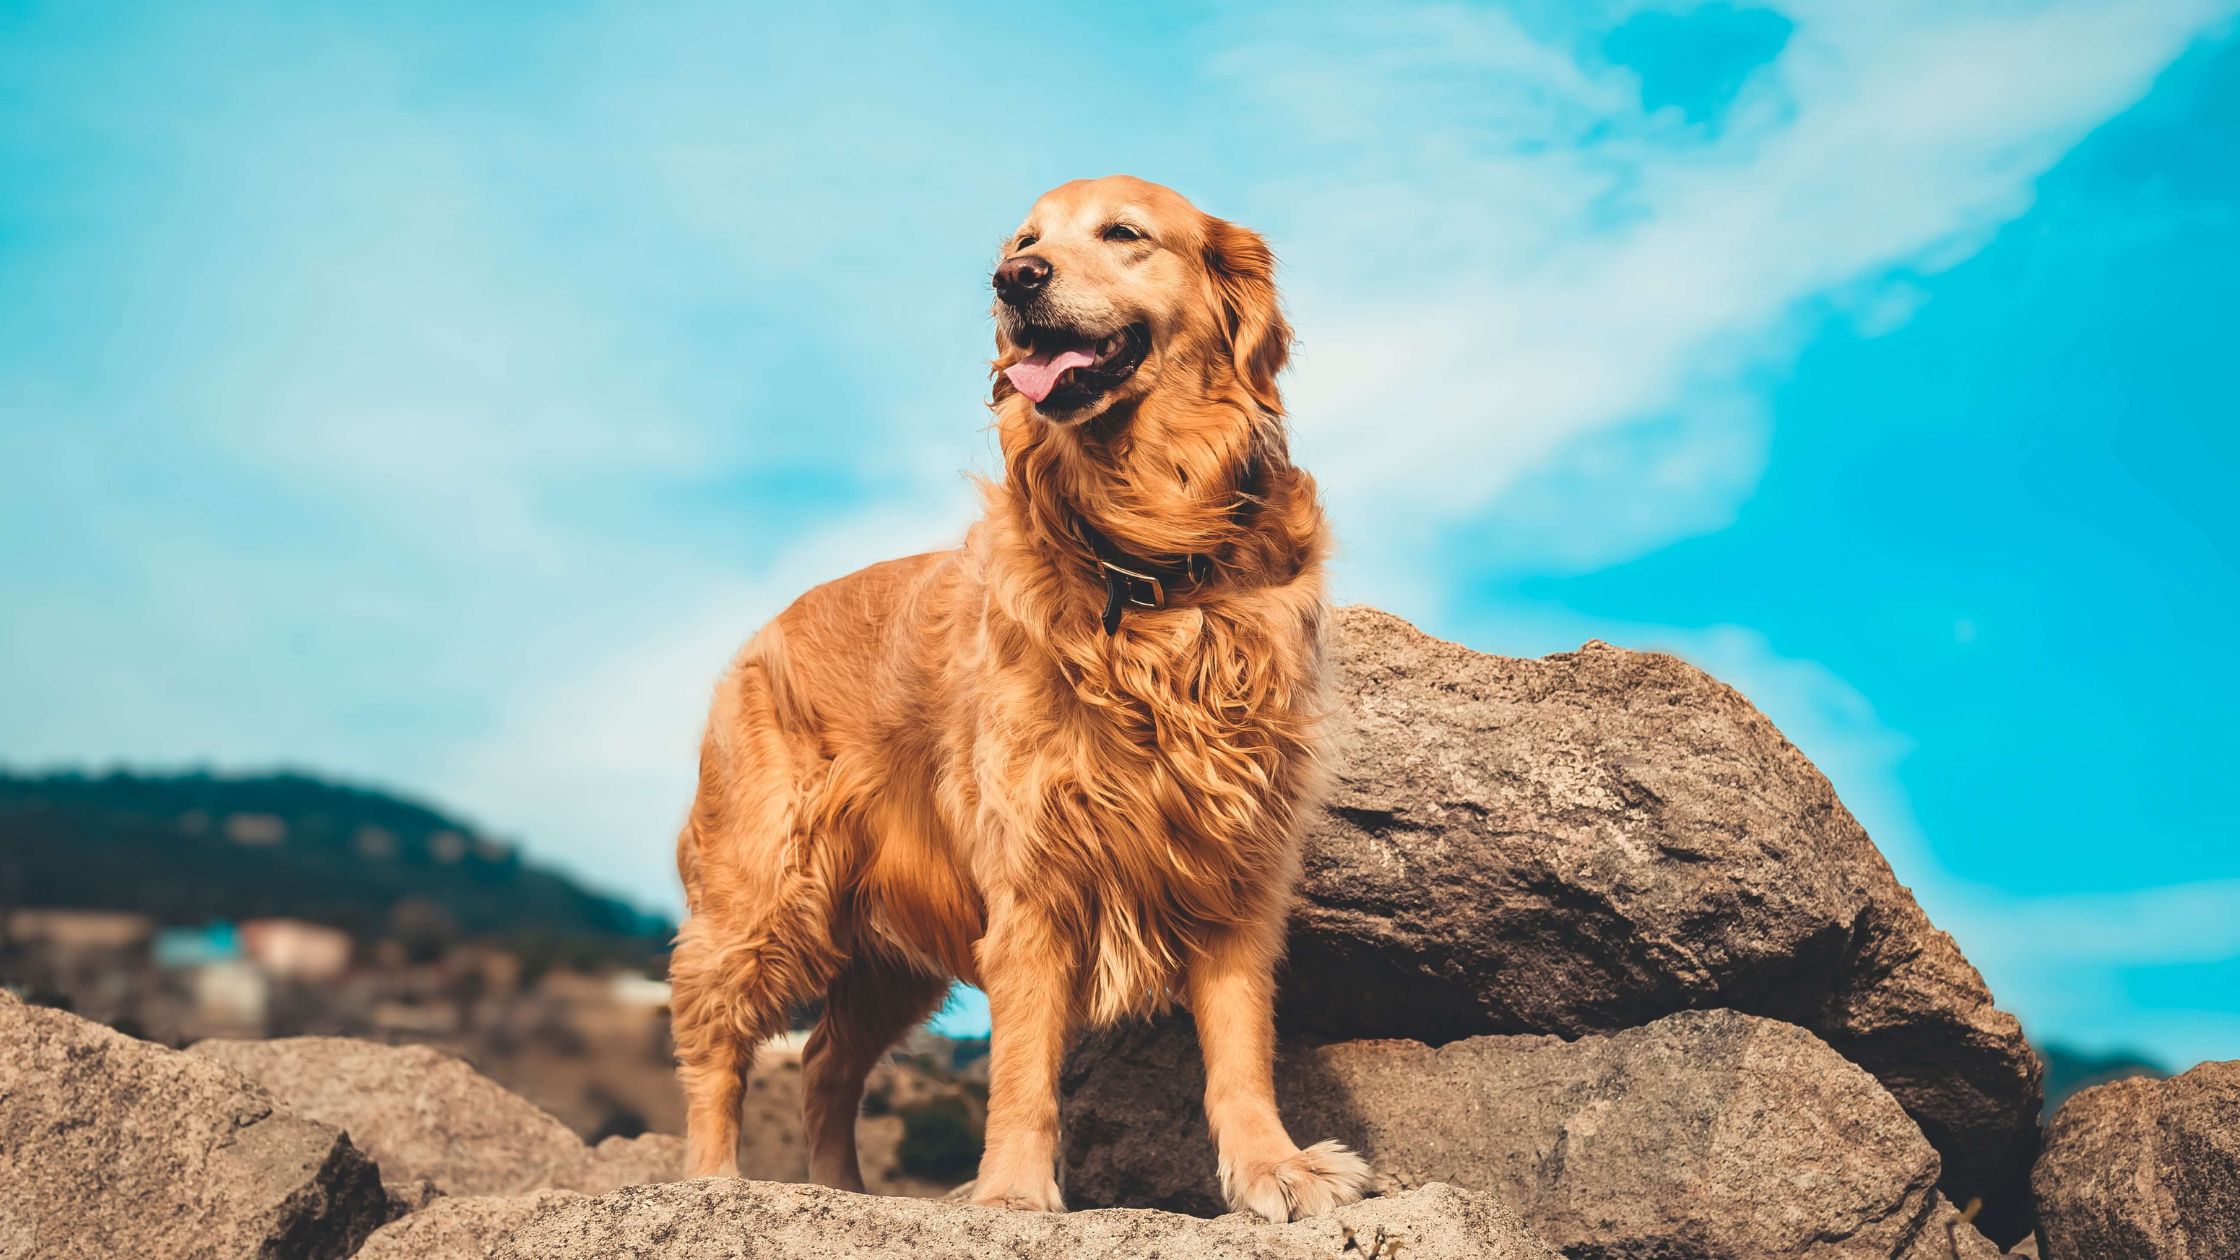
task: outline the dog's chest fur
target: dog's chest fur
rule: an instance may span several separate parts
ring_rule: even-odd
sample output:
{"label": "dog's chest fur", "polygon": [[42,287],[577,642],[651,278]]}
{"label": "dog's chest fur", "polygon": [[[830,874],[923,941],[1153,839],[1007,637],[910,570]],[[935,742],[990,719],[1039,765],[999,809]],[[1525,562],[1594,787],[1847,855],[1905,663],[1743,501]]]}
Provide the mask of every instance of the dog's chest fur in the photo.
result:
{"label": "dog's chest fur", "polygon": [[1033,644],[995,644],[1013,662],[1006,685],[989,690],[975,754],[982,840],[997,859],[980,870],[1076,926],[1084,943],[1083,1012],[1096,1024],[1165,1005],[1195,944],[1206,933],[1263,922],[1273,899],[1287,898],[1295,871],[1298,822],[1319,785],[1317,720],[1322,697],[1321,600],[1318,582],[1293,592],[1265,592],[1244,604],[1175,611],[1129,624],[1090,653],[1033,664]]}

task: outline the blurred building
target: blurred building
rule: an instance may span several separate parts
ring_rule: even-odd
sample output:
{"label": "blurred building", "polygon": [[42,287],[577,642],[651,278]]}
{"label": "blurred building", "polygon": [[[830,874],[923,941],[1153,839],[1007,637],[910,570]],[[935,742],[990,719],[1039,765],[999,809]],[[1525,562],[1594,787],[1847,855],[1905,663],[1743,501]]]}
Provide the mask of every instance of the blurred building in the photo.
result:
{"label": "blurred building", "polygon": [[152,955],[156,966],[175,971],[187,971],[201,966],[238,961],[243,954],[239,933],[231,923],[220,921],[202,925],[167,927],[155,934]]}
{"label": "blurred building", "polygon": [[227,961],[198,966],[190,974],[189,987],[193,1004],[187,1035],[196,1040],[207,1037],[257,1038],[266,1035],[272,984],[267,976],[245,961]]}
{"label": "blurred building", "polygon": [[349,934],[335,928],[291,919],[261,919],[241,924],[240,935],[243,957],[267,976],[291,981],[320,983],[339,978],[350,966],[353,950]]}

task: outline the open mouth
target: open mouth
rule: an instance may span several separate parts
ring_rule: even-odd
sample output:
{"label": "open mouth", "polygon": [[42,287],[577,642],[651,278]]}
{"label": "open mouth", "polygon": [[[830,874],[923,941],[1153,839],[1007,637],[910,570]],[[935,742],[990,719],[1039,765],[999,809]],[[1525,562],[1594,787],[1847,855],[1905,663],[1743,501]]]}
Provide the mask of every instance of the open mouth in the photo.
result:
{"label": "open mouth", "polygon": [[1004,370],[1012,385],[1039,407],[1055,410],[1074,409],[1119,385],[1135,372],[1149,351],[1149,332],[1143,324],[1133,324],[1096,340],[1072,330],[1029,326],[1015,336],[1028,352],[1021,360]]}

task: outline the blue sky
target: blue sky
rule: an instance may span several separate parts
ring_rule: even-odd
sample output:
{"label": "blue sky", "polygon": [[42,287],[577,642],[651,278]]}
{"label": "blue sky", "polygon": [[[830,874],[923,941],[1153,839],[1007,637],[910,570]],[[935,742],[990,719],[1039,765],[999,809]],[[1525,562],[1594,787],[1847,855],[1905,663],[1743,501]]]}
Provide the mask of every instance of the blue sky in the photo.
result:
{"label": "blue sky", "polygon": [[612,888],[673,908],[667,854],[710,681],[734,645],[802,587],[868,561],[953,540],[974,507],[964,471],[985,468],[986,273],[997,240],[1043,187],[1117,169],[1163,180],[1271,235],[1302,339],[1291,389],[1298,450],[1327,486],[1344,547],[1338,588],[1484,650],[1536,654],[1594,638],[1679,652],[1744,689],[1824,768],[1925,903],[2037,1036],[2188,1061],[2240,1055],[2240,864],[2232,626],[2240,609],[2240,376],[2229,363],[2240,270],[2240,65],[2231,0],[1729,5],[1539,2],[1499,7],[1133,7],[1076,16],[961,6],[783,13],[746,6],[7,6],[0,19],[0,763],[307,767],[429,796]]}

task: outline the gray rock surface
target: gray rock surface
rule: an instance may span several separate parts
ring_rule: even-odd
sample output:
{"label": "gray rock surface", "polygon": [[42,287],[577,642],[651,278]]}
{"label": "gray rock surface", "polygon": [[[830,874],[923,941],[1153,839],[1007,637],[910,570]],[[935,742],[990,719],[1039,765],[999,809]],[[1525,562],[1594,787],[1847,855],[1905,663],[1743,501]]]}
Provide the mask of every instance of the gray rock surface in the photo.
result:
{"label": "gray rock surface", "polygon": [[409,1216],[399,1219],[377,1231],[357,1254],[357,1260],[486,1260],[494,1247],[515,1235],[533,1218],[557,1204],[580,1196],[571,1191],[544,1190],[522,1195],[441,1198]]}
{"label": "gray rock surface", "polygon": [[676,1177],[682,1170],[682,1139],[666,1136],[608,1140],[591,1149],[555,1117],[477,1073],[465,1061],[424,1046],[391,1046],[348,1038],[304,1037],[259,1041],[204,1040],[188,1054],[223,1064],[258,1082],[291,1111],[343,1130],[379,1163],[384,1181],[400,1199],[426,1199],[409,1188],[421,1180],[449,1196],[511,1195],[549,1187],[599,1193],[628,1184]]}
{"label": "gray rock surface", "polygon": [[[1383,1039],[1287,1049],[1278,1065],[1279,1101],[1293,1135],[1303,1140],[1337,1137],[1365,1155],[1386,1195],[1434,1182],[1451,1182],[1514,1208],[1534,1233],[1574,1257],[1710,1260],[1714,1257],[1991,1257],[1997,1251],[1935,1192],[1939,1160],[1904,1112],[1872,1078],[1802,1028],[1720,1010],[1677,1014],[1639,1029],[1567,1042],[1552,1036],[1479,1037],[1437,1046]],[[1203,1135],[1202,1076],[1193,1030],[1180,1018],[1091,1039],[1066,1070],[1065,1186],[1075,1204],[1153,1206],[1202,1214],[1219,1211],[1211,1143]]]}
{"label": "gray rock surface", "polygon": [[347,1256],[386,1219],[389,1210],[374,1165],[336,1129],[283,1111],[266,1092],[227,1068],[129,1037],[63,1012],[28,1006],[0,990],[0,1256],[63,1260],[75,1257],[189,1258],[250,1256],[305,1260]]}
{"label": "gray rock surface", "polygon": [[1340,609],[1333,638],[1344,741],[1328,810],[1310,833],[1281,1010],[1288,1029],[1317,1040],[1399,1035],[1435,1044],[1477,1034],[1614,1032],[1679,1010],[1728,1007],[1806,1026],[1883,1082],[1944,1156],[1946,1190],[1957,1202],[1982,1195],[1992,1229],[2010,1240],[2026,1232],[2041,1090],[2039,1062],[1951,940],[1930,924],[1820,773],[1737,693],[1677,659],[1596,645],[1535,661],[1487,656],[1424,635],[1404,621],[1370,608]]}
{"label": "gray rock surface", "polygon": [[1238,1216],[1209,1220],[1156,1212],[1120,1210],[1044,1214],[906,1198],[857,1195],[821,1187],[725,1179],[711,1179],[626,1188],[594,1199],[573,1199],[542,1207],[525,1223],[507,1225],[508,1236],[489,1253],[497,1260],[553,1260],[561,1256],[671,1260],[827,1260],[1038,1260],[1045,1257],[1124,1260],[1476,1260],[1554,1260],[1555,1253],[1531,1236],[1510,1212],[1483,1196],[1440,1185],[1350,1206],[1330,1217],[1277,1226]]}
{"label": "gray rock surface", "polygon": [[2034,1175],[2045,1260],[2229,1260],[2240,1255],[2240,1061],[2206,1063],[2168,1080],[2125,1079],[2083,1091],[2062,1105],[2048,1129],[2045,1154]]}

